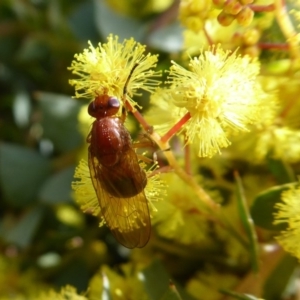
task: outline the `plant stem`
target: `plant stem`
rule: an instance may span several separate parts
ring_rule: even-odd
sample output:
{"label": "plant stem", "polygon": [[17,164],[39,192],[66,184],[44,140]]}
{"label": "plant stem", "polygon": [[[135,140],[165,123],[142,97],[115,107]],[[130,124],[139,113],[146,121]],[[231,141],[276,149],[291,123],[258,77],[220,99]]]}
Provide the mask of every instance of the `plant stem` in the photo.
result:
{"label": "plant stem", "polygon": [[[203,202],[212,214],[207,212],[201,211],[196,212],[206,216],[207,220],[211,220],[220,226],[225,229],[225,228],[247,249],[248,245],[243,239],[235,228],[224,218],[219,218],[215,216],[221,216],[222,212],[219,204],[214,202],[207,192],[202,188],[191,174],[190,174],[179,165],[172,151],[170,151],[170,146],[168,142],[169,139],[164,140],[159,134],[154,131],[152,126],[150,126],[139,112],[132,107],[130,103],[126,100],[126,106],[134,115],[151,138],[158,146],[161,150],[165,150],[164,154],[170,166],[174,171],[187,185],[191,187],[198,197],[199,200]],[[171,136],[177,132],[186,122],[190,118],[190,114],[188,113],[168,132],[174,132]],[[162,171],[166,171],[169,169],[167,167]],[[164,137],[168,136],[168,133]],[[174,129],[177,128],[177,131]]]}
{"label": "plant stem", "polygon": [[[190,113],[187,113],[180,121],[176,123],[174,127],[172,127],[168,133],[162,137],[154,131],[152,126],[150,126],[139,112],[133,108],[131,104],[127,100],[125,104],[127,109],[132,112],[146,132],[147,132],[153,141],[158,145],[161,150],[169,150],[170,148],[168,141],[172,135],[173,136],[190,118]],[[200,200],[206,204],[208,208],[214,211],[219,208],[219,205],[212,200],[211,198],[205,191],[202,187],[200,187],[194,177],[186,173],[180,166],[177,162],[172,151],[165,151],[164,154],[169,164],[173,169],[177,175],[193,189],[198,196]]]}
{"label": "plant stem", "polygon": [[275,9],[275,13],[277,21],[282,31],[282,32],[286,39],[287,44],[288,42],[290,54],[292,59],[295,60],[300,58],[298,36],[296,31],[292,23],[286,8],[285,1],[283,0],[274,0]]}
{"label": "plant stem", "polygon": [[148,124],[147,122],[138,110],[137,110],[131,105],[129,101],[126,101],[125,103],[126,109],[130,111],[141,125],[147,133],[151,133],[153,131],[153,127]]}
{"label": "plant stem", "polygon": [[200,187],[194,178],[194,177],[188,174],[180,167],[171,151],[168,151],[164,153],[169,163],[174,169],[174,170],[179,177],[191,187],[198,196],[200,200],[206,204],[210,209],[214,211],[220,207],[217,203],[215,203],[202,187]]}
{"label": "plant stem", "polygon": [[205,27],[205,26],[204,24],[203,31],[208,42],[211,47],[213,44],[214,44],[212,39],[208,33]]}
{"label": "plant stem", "polygon": [[184,124],[189,120],[191,116],[189,112],[187,112],[170,130],[162,137],[161,138],[162,142],[166,142],[181,129]]}
{"label": "plant stem", "polygon": [[274,43],[262,42],[257,45],[261,48],[259,49],[275,50],[279,50],[284,51],[289,50],[289,45],[286,43]]}
{"label": "plant stem", "polygon": [[275,10],[275,6],[274,4],[271,4],[267,5],[249,5],[249,9],[250,7],[252,11],[257,12],[271,12]]}

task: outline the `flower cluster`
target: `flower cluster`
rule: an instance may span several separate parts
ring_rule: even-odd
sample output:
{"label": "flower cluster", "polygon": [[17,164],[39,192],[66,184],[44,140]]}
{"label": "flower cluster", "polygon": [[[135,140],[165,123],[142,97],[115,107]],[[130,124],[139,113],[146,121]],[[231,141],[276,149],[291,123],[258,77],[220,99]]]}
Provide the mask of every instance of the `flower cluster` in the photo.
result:
{"label": "flower cluster", "polygon": [[[182,244],[189,245],[201,245],[203,248],[211,246],[211,241],[206,237],[209,230],[209,221],[206,214],[203,212],[204,208],[201,202],[197,201],[195,194],[192,189],[186,188],[184,182],[180,181],[176,177],[171,174],[165,174],[163,177],[164,182],[166,182],[168,186],[168,193],[163,201],[156,202],[156,207],[159,213],[154,215],[152,222],[160,236],[161,236],[167,239],[175,239]],[[208,183],[201,178],[201,184],[206,186],[209,192],[215,200],[221,198],[217,191],[215,191],[211,188],[208,188]]]}
{"label": "flower cluster", "polygon": [[53,299],[62,300],[66,299],[75,300],[85,300],[89,299],[84,296],[80,295],[76,292],[76,288],[73,287],[68,285],[68,286],[61,288],[60,292],[56,292],[53,290],[51,290],[45,293],[40,294],[37,298],[34,299],[39,300],[49,300]]}
{"label": "flower cluster", "polygon": [[195,32],[198,32],[203,29],[205,22],[205,20],[209,17],[213,10],[211,0],[199,1],[184,0],[180,2],[179,19],[181,20],[182,24],[191,30]]}
{"label": "flower cluster", "polygon": [[[203,157],[209,157],[221,152],[221,148],[227,147],[230,143],[230,137],[239,132],[247,131],[250,124],[258,122],[261,116],[260,110],[266,96],[261,87],[258,78],[260,65],[258,61],[246,56],[242,57],[235,52],[225,51],[219,46],[201,52],[200,56],[190,59],[189,71],[173,61],[169,73],[168,82],[169,86],[157,90],[151,97],[152,106],[147,115],[147,119],[151,124],[160,123],[154,128],[164,135],[161,140],[168,139],[174,134],[181,132],[185,133],[185,140],[187,144],[198,144],[198,156]],[[152,78],[159,74],[151,71],[157,56],[143,55],[144,47],[131,40],[118,44],[118,38],[110,36],[107,44],[100,45],[95,49],[90,44],[90,49],[77,56],[71,67],[74,73],[79,74],[81,78],[70,82],[74,85],[78,95],[91,97],[104,92],[121,97],[125,83],[135,64],[137,65],[128,84],[127,90],[130,95],[134,95],[139,88],[152,92],[157,85],[157,81]],[[83,211],[102,217],[101,210],[90,176],[87,164],[83,160],[76,170],[75,176],[78,180],[73,183],[76,199]],[[160,184],[155,175],[150,177],[151,169],[148,173],[149,180],[145,190],[150,208],[154,211],[153,201],[159,197]],[[164,223],[160,216],[167,215],[161,207],[162,212],[153,222],[158,224],[158,228],[164,228]],[[168,237],[173,236],[169,228],[165,233],[163,229],[161,234]],[[174,219],[175,224],[179,227],[181,216]],[[104,218],[100,224],[106,223]],[[174,124],[177,129],[172,131]]]}
{"label": "flower cluster", "polygon": [[229,137],[234,134],[240,131],[248,131],[247,125],[257,122],[260,117],[260,107],[266,96],[258,81],[259,69],[260,66],[257,60],[251,60],[248,56],[244,57],[238,56],[236,52],[223,51],[219,46],[202,52],[199,57],[191,59],[190,64],[190,71],[173,62],[169,77],[169,92],[174,105],[180,108],[190,115],[190,119],[184,126],[188,143],[193,143],[196,138],[199,145],[199,157],[205,157],[206,156],[211,157],[216,153],[220,153],[220,149],[226,147],[230,144]]}
{"label": "flower cluster", "polygon": [[129,76],[133,68],[137,65],[128,83],[127,92],[128,100],[135,104],[131,97],[137,94],[137,90],[140,89],[151,92],[156,88],[159,83],[154,77],[160,76],[159,72],[151,70],[156,66],[157,56],[149,54],[145,55],[145,47],[132,39],[126,40],[120,44],[117,36],[109,35],[107,43],[103,44],[99,43],[98,47],[94,47],[89,41],[89,48],[84,50],[83,53],[76,54],[70,68],[73,74],[79,76],[79,78],[70,80],[70,84],[74,85],[76,92],[75,96],[78,98],[82,97],[92,99],[101,94],[107,94],[115,96],[119,99],[123,99],[124,87]]}
{"label": "flower cluster", "polygon": [[253,1],[254,0],[230,0],[226,1],[214,0],[214,4],[215,3],[222,9],[219,15],[218,16],[218,20],[223,26],[227,26],[231,24],[236,19],[238,23],[243,26],[247,26],[251,24],[252,21],[254,16],[254,12],[252,10],[249,6]]}
{"label": "flower cluster", "polygon": [[295,256],[300,260],[300,250],[299,246],[300,232],[300,207],[299,203],[300,195],[300,186],[296,187],[292,187],[282,193],[281,197],[282,203],[277,203],[275,207],[279,210],[275,215],[275,220],[274,224],[281,224],[283,223],[287,225],[287,229],[280,234],[277,238],[279,242],[286,251],[291,253]]}

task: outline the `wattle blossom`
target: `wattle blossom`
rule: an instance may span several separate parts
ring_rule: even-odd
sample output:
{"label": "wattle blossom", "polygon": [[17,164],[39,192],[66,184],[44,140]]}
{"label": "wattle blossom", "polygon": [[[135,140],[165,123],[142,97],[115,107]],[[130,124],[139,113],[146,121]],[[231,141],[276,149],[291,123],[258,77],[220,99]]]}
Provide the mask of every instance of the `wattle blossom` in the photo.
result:
{"label": "wattle blossom", "polygon": [[190,114],[190,119],[183,127],[186,133],[188,143],[199,143],[199,156],[203,157],[207,156],[210,157],[217,153],[221,153],[221,148],[227,147],[230,143],[230,136],[239,132],[248,131],[248,125],[257,122],[260,117],[260,107],[266,96],[262,88],[257,79],[260,67],[259,62],[248,57],[239,56],[236,52],[225,51],[218,47],[214,47],[206,51],[201,52],[200,56],[191,59],[188,70],[174,62],[170,70],[169,81],[170,86],[169,91],[173,100],[174,105],[180,108],[185,112]]}

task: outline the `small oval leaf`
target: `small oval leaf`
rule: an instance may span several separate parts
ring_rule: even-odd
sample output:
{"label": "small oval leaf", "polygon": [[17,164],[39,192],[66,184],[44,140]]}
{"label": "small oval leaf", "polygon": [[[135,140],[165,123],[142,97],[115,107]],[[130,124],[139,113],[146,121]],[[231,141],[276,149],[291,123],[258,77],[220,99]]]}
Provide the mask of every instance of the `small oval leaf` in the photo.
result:
{"label": "small oval leaf", "polygon": [[73,179],[75,168],[75,166],[71,166],[52,176],[47,179],[41,188],[39,195],[39,197],[43,203],[57,204],[60,203],[72,202],[71,191],[71,183]]}
{"label": "small oval leaf", "polygon": [[77,119],[80,108],[82,104],[68,96],[56,94],[40,92],[35,94],[37,99],[39,100],[40,105],[43,115],[42,123],[43,129],[43,137],[52,141],[56,150],[60,151],[65,152],[72,150],[80,146],[83,142],[83,138],[78,130],[78,123]]}
{"label": "small oval leaf", "polygon": [[25,214],[15,226],[11,229],[7,231],[4,236],[4,240],[9,243],[16,245],[22,248],[28,247],[31,243],[35,233],[39,225],[45,210],[43,206],[37,206]]}
{"label": "small oval leaf", "polygon": [[23,207],[36,201],[36,197],[40,186],[49,174],[50,172],[50,162],[33,150],[23,147],[6,143],[0,143],[0,183],[3,191],[4,197],[10,204],[19,207]]}
{"label": "small oval leaf", "polygon": [[297,185],[296,181],[295,183],[291,183],[273,187],[264,191],[257,196],[254,201],[251,208],[251,214],[255,224],[261,227],[269,230],[273,230],[280,231],[286,229],[286,225],[283,223],[275,225],[273,224],[274,218],[274,213],[278,211],[275,207],[275,204],[281,202],[281,196],[282,192],[292,187]]}

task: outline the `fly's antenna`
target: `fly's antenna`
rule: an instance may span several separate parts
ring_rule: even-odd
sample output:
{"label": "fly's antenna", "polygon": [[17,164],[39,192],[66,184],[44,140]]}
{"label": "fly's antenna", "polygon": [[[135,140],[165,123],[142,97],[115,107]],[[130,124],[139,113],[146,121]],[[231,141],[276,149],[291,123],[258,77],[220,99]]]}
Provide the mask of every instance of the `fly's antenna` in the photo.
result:
{"label": "fly's antenna", "polygon": [[[132,76],[134,71],[137,67],[139,64],[137,61],[132,68],[128,76],[123,89],[123,95],[122,99],[124,104],[126,104],[127,87],[130,80]],[[125,107],[122,107],[122,110],[121,119],[124,123],[126,118],[127,113]]]}
{"label": "fly's antenna", "polygon": [[125,97],[127,93],[127,87],[130,80],[132,76],[134,71],[137,67],[139,64],[138,62],[136,63],[135,64],[131,70],[125,83],[123,90],[123,97]]}

